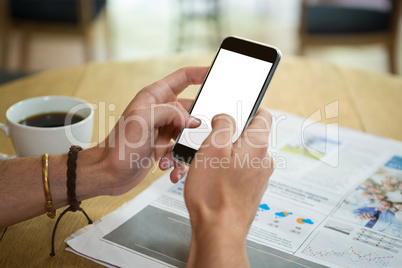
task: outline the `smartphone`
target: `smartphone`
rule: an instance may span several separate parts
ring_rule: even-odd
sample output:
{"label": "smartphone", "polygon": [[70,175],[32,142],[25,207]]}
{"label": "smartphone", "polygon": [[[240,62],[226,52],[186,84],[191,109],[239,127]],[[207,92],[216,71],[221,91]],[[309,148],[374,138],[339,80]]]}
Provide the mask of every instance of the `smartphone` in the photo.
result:
{"label": "smartphone", "polygon": [[218,51],[194,102],[190,110],[190,114],[200,119],[202,122],[200,126],[192,129],[184,128],[176,139],[176,143],[172,149],[172,156],[174,160],[186,164],[190,164],[195,154],[212,130],[211,125],[211,120],[215,115],[223,113],[231,115],[236,121],[236,130],[232,140],[235,142],[242,132],[248,125],[257,111],[262,101],[266,91],[281,57],[281,53],[277,48],[267,45],[236,37],[231,36],[224,39],[220,46]]}

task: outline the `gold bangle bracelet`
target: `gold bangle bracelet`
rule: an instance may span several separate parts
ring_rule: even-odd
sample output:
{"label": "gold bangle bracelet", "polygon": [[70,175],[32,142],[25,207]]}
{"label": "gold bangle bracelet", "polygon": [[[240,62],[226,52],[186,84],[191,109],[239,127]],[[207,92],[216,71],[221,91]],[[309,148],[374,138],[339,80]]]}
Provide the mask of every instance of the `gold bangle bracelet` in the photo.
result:
{"label": "gold bangle bracelet", "polygon": [[53,210],[53,203],[51,194],[50,189],[48,175],[49,158],[48,154],[44,154],[42,157],[42,174],[44,189],[46,201],[45,205],[46,213],[49,218],[54,219],[56,216],[56,210]]}

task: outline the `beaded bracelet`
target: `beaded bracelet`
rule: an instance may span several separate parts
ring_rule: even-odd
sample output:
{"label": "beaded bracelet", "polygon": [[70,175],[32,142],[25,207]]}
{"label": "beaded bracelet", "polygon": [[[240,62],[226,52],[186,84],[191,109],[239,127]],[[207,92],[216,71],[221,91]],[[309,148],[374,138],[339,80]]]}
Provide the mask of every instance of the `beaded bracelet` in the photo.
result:
{"label": "beaded bracelet", "polygon": [[81,202],[76,199],[76,173],[77,163],[76,163],[78,156],[78,152],[83,149],[79,146],[72,145],[68,153],[67,166],[67,184],[66,182],[67,190],[67,195],[70,206],[64,210],[60,215],[57,220],[54,227],[52,235],[52,247],[50,255],[51,257],[55,256],[54,244],[56,232],[59,223],[62,217],[69,211],[73,212],[80,211],[84,214],[88,221],[88,224],[92,224],[92,221],[86,213],[80,206]]}
{"label": "beaded bracelet", "polygon": [[54,219],[56,216],[56,210],[53,210],[53,205],[52,196],[50,190],[48,175],[49,158],[48,154],[44,154],[42,157],[42,175],[46,202],[45,204],[46,214],[49,218]]}

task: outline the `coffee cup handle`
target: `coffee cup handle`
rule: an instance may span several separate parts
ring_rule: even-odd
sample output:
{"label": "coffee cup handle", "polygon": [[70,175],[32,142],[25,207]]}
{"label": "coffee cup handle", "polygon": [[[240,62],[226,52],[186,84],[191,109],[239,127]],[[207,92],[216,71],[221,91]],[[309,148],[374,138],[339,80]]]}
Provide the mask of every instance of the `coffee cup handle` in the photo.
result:
{"label": "coffee cup handle", "polygon": [[[8,138],[9,134],[9,129],[7,125],[0,123],[0,130],[2,130]],[[16,158],[16,155],[8,155],[0,153],[0,159],[3,160],[9,159]]]}

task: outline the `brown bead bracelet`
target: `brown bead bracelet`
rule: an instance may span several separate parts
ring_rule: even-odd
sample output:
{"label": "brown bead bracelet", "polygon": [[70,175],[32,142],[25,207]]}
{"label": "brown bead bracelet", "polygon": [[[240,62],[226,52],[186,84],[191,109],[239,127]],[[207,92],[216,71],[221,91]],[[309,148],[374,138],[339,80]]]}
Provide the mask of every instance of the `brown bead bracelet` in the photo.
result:
{"label": "brown bead bracelet", "polygon": [[74,212],[78,210],[82,212],[86,217],[88,221],[88,224],[92,224],[92,221],[86,213],[80,206],[81,202],[76,199],[76,173],[77,163],[76,163],[78,156],[78,152],[83,149],[79,146],[71,146],[68,154],[67,167],[67,194],[70,206],[62,212],[58,218],[54,227],[52,235],[52,248],[50,256],[55,256],[54,245],[55,235],[57,227],[61,218],[69,211]]}

